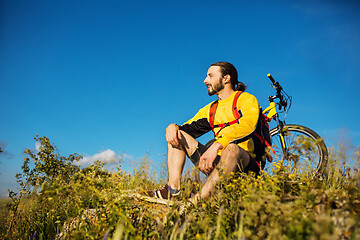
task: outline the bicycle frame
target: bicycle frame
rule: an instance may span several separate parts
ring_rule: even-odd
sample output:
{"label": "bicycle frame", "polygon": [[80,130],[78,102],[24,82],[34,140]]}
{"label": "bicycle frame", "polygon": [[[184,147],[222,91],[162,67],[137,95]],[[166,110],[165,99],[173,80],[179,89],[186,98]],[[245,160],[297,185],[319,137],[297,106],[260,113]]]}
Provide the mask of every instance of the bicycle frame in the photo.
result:
{"label": "bicycle frame", "polygon": [[[285,120],[287,113],[291,107],[292,99],[282,88],[279,82],[275,81],[269,73],[267,77],[271,80],[272,84],[271,86],[275,89],[277,95],[269,96],[270,105],[262,112],[267,118],[268,123],[273,119],[276,121],[276,127],[270,130],[271,135],[280,141],[275,146],[277,149],[277,153],[275,156],[279,160],[283,160],[290,166],[295,168],[299,167],[299,171],[310,169],[316,175],[324,173],[326,169],[328,153],[325,143],[317,133],[311,129],[297,124],[286,124]],[[286,113],[280,120],[280,113]],[[302,142],[297,142],[298,140]]]}
{"label": "bicycle frame", "polygon": [[[279,129],[279,134],[281,142],[281,147],[285,157],[289,156],[288,155],[287,147],[286,144],[285,139],[283,134],[283,130],[284,122],[279,119],[279,115],[276,109],[276,105],[273,99],[280,98],[280,101],[282,101],[280,94],[281,90],[281,86],[278,90],[276,87],[277,82],[273,82],[275,86],[274,88],[277,90],[277,95],[273,96],[269,96],[270,105],[262,112],[264,114],[268,117],[268,118],[270,122],[272,118],[273,119],[275,120],[277,124],[277,128]],[[270,74],[268,74],[268,76],[270,79],[272,78]],[[268,113],[267,116],[266,113],[267,113]]]}

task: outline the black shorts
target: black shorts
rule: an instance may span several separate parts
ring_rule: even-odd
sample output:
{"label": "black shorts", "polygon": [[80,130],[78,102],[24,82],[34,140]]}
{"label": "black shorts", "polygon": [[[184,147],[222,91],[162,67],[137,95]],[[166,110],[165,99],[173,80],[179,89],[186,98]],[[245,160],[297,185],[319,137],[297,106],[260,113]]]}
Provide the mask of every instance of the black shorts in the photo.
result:
{"label": "black shorts", "polygon": [[[247,173],[250,171],[251,171],[257,174],[260,172],[260,168],[258,164],[255,159],[252,158],[249,153],[240,147],[239,148],[242,153],[240,157],[243,159],[247,158],[250,160],[249,161],[248,165],[244,168],[244,172]],[[212,145],[210,144],[206,144],[206,146],[205,146],[198,142],[198,147],[196,151],[194,152],[192,156],[188,156],[195,166],[198,166],[200,158],[205,151]],[[213,166],[214,168],[219,164],[220,160],[220,154],[219,156],[218,154],[213,163]]]}

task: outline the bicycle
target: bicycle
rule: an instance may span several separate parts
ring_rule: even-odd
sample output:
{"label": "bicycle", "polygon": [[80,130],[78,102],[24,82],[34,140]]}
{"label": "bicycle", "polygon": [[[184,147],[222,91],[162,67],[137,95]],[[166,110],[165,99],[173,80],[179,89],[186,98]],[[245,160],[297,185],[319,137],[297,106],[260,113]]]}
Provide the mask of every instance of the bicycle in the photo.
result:
{"label": "bicycle", "polygon": [[[275,166],[284,170],[285,171],[291,173],[304,173],[310,175],[311,177],[320,176],[326,173],[325,170],[327,165],[328,155],[328,151],[324,141],[322,139],[315,131],[307,127],[296,124],[285,124],[285,118],[291,106],[292,97],[286,94],[279,82],[275,81],[271,74],[266,75],[272,82],[271,86],[276,90],[276,95],[268,97],[270,104],[263,112],[267,117],[269,123],[273,118],[276,122],[277,126],[269,131],[272,138],[272,149],[275,153],[271,155],[272,160],[270,166],[266,166],[265,170],[272,174]],[[280,120],[279,113],[285,113],[283,120]],[[278,113],[274,99],[278,99],[277,103],[279,112]]]}

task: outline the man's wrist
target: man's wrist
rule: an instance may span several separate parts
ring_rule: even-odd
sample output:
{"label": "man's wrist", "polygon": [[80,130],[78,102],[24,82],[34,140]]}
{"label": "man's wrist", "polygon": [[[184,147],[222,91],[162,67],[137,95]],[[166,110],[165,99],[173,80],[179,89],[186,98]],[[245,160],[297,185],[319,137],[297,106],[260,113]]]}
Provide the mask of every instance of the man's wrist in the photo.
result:
{"label": "man's wrist", "polygon": [[218,142],[214,142],[213,145],[219,150],[220,150],[224,147],[223,146],[222,144]]}
{"label": "man's wrist", "polygon": [[229,142],[226,138],[222,137],[223,138],[219,138],[215,143],[218,143],[222,145],[222,149],[229,145]]}

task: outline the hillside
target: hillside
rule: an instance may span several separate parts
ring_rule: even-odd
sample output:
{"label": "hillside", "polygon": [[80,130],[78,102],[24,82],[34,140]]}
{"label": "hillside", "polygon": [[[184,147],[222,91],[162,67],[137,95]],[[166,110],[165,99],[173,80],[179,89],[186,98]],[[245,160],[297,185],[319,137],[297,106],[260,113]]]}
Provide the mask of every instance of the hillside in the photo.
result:
{"label": "hillside", "polygon": [[28,157],[24,160],[23,173],[17,176],[19,185],[22,190],[20,194],[11,193],[12,200],[8,206],[1,202],[1,239],[280,239],[360,239],[360,174],[358,169],[360,162],[359,153],[356,149],[351,156],[347,156],[351,161],[351,165],[345,161],[343,149],[331,151],[327,178],[312,179],[306,176],[285,173],[281,165],[274,166],[274,176],[263,173],[257,177],[239,174],[223,177],[212,197],[196,206],[183,207],[191,193],[198,191],[201,185],[195,181],[191,173],[185,174],[183,187],[183,201],[179,201],[172,206],[150,203],[130,196],[129,192],[139,192],[160,187],[164,184],[165,179],[155,180],[145,157],[131,175],[121,170],[121,161],[112,171],[100,163],[81,169],[72,163],[81,157],[75,153],[67,157],[63,157],[56,154],[55,148],[46,137],[35,139],[41,143],[40,152],[36,153],[26,150]]}

